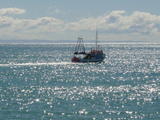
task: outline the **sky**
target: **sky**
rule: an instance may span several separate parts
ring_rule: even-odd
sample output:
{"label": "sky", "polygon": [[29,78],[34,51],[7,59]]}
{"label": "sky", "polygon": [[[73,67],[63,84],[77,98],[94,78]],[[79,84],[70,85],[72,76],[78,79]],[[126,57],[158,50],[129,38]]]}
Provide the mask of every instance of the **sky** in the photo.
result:
{"label": "sky", "polygon": [[130,41],[159,42],[160,34],[160,9],[159,11],[160,0],[0,0],[0,40],[48,40],[58,41],[59,40],[75,40],[79,36],[83,37],[87,40],[95,40],[95,29],[97,28],[99,35],[99,39],[106,41]]}

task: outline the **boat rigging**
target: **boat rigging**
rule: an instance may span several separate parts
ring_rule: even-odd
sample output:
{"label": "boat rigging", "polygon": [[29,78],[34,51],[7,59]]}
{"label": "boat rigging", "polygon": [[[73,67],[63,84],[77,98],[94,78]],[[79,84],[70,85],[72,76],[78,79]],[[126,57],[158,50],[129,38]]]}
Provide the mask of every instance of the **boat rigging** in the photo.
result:
{"label": "boat rigging", "polygon": [[77,43],[75,47],[75,50],[74,55],[71,60],[73,62],[78,62],[82,63],[91,62],[102,62],[105,58],[105,53],[104,55],[102,48],[101,50],[98,44],[98,32],[96,29],[96,44],[95,49],[91,49],[91,50],[90,52],[86,52],[85,49],[85,47],[83,39],[84,38],[78,37]]}

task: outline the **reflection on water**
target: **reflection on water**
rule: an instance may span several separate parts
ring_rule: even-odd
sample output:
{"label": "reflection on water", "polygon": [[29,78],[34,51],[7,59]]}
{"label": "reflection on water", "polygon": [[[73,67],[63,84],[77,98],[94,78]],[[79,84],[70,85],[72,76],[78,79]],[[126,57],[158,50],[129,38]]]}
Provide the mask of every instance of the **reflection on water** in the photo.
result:
{"label": "reflection on water", "polygon": [[73,120],[77,119],[102,120],[124,120],[128,119],[141,120],[159,120],[160,116],[160,109],[159,105],[160,101],[160,62],[159,58],[160,54],[160,46],[156,45],[114,45],[108,44],[103,46],[107,55],[104,63],[99,63],[75,64],[70,62],[71,55],[70,52],[72,49],[73,45],[0,45],[0,96],[0,119],[18,119],[22,120],[35,119],[42,119],[46,120],[50,119],[57,120]]}

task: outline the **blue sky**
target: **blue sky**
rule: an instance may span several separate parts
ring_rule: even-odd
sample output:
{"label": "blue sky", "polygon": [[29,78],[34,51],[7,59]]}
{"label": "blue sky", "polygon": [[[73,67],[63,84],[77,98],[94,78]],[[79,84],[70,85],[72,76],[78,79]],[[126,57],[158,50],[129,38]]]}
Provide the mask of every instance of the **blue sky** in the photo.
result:
{"label": "blue sky", "polygon": [[[57,9],[61,10],[66,15],[55,15],[61,17],[62,17],[66,19],[72,19],[82,17],[98,16],[110,11],[117,10],[125,10],[129,12],[138,11],[144,11],[153,13],[158,14],[160,13],[159,10],[160,0],[0,0],[0,8],[13,8],[13,7],[26,9],[27,11],[27,13],[23,16],[28,18],[28,17],[32,18],[46,16],[50,15],[51,17],[51,13],[48,10],[48,9],[53,8],[52,10]],[[73,15],[72,18],[70,18],[70,14]]]}
{"label": "blue sky", "polygon": [[[93,32],[96,24],[98,23],[98,27],[101,34],[102,32],[100,39],[119,40],[117,39],[124,40],[135,40],[135,39],[147,41],[150,39],[158,40],[160,28],[160,19],[159,21],[160,12],[159,10],[160,0],[0,0],[0,21],[3,21],[0,24],[0,39],[15,39],[19,40],[24,39],[28,40],[32,39],[43,40],[64,40],[75,39],[76,35],[84,35],[88,39],[93,39]],[[17,13],[18,10],[22,12]],[[151,28],[151,31],[147,30]],[[15,8],[17,9],[10,9]],[[50,28],[53,27],[54,29]]]}

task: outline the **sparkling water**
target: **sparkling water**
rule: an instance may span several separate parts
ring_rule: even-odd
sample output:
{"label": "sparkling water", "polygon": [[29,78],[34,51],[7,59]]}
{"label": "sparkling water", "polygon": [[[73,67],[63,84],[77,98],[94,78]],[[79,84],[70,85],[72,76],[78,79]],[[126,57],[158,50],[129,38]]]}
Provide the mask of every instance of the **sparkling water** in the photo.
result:
{"label": "sparkling water", "polygon": [[[0,120],[75,120],[160,120],[160,44],[105,44],[102,46],[106,55],[106,60],[102,63],[71,63],[72,53],[74,49],[74,45],[64,44],[41,44],[37,45],[31,44],[1,44],[0,47]],[[89,49],[94,46],[88,44],[87,47]]]}

